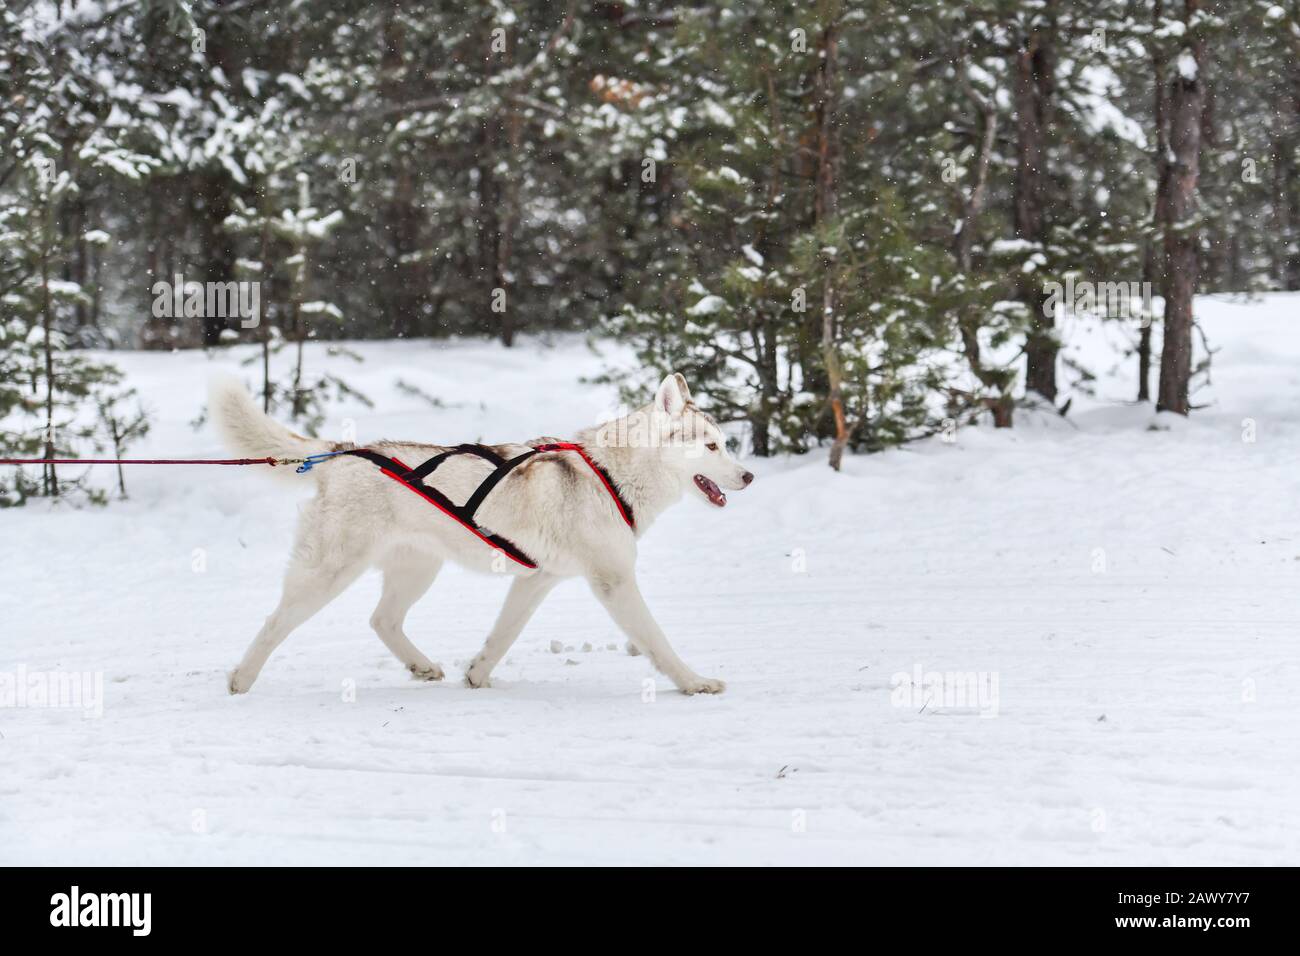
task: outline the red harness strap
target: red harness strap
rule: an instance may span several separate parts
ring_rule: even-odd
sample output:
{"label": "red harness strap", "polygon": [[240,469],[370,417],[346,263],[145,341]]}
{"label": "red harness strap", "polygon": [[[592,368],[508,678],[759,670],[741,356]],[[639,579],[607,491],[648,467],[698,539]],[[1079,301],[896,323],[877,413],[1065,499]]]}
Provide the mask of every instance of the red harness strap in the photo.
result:
{"label": "red harness strap", "polygon": [[630,504],[623,498],[605,469],[596,463],[587,453],[581,444],[566,442],[558,442],[533,447],[538,452],[560,451],[565,450],[576,451],[598,477],[613,500],[621,516],[630,529],[635,530],[635,526],[633,514]]}
{"label": "red harness strap", "polygon": [[[509,541],[499,536],[487,534],[471,517],[464,517],[447,498],[424,485],[422,481],[408,481],[403,475],[381,466],[381,472],[419,495],[443,513],[460,524],[485,543],[499,550],[512,560],[528,569],[535,569],[537,564]],[[392,459],[404,472],[411,470],[398,459]]]}

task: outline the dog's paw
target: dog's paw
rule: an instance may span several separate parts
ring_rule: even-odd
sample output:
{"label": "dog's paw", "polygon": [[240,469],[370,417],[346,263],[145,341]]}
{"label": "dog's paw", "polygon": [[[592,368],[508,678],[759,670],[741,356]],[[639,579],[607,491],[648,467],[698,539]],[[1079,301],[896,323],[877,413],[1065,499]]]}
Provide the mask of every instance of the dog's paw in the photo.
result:
{"label": "dog's paw", "polygon": [[243,676],[237,667],[235,670],[230,673],[228,680],[228,692],[233,695],[246,693],[251,687],[254,679]]}
{"label": "dog's paw", "polygon": [[695,676],[682,682],[679,686],[679,690],[685,695],[706,694],[719,694],[726,690],[726,684],[721,680]]}
{"label": "dog's paw", "polygon": [[437,663],[426,661],[411,663],[407,668],[414,679],[425,681],[441,681],[445,676],[444,670]]}
{"label": "dog's paw", "polygon": [[482,688],[491,686],[490,677],[490,666],[485,666],[481,655],[472,660],[465,674],[465,684],[471,688]]}

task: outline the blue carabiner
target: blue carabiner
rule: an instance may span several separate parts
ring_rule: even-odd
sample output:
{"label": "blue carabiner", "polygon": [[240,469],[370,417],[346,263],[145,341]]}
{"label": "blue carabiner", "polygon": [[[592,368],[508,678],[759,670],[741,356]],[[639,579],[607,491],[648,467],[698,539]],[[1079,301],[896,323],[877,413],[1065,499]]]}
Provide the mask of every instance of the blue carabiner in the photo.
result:
{"label": "blue carabiner", "polygon": [[315,455],[307,456],[296,470],[296,473],[302,474],[310,471],[313,466],[329,458],[346,453],[343,451],[334,451],[336,452],[320,453]]}

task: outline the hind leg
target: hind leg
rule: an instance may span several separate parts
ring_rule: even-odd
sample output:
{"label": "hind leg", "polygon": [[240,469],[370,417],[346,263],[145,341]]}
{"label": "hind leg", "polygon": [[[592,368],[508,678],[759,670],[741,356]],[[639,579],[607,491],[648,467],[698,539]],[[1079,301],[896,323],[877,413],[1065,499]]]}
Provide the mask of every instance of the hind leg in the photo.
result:
{"label": "hind leg", "polygon": [[290,633],[324,607],[357,579],[366,566],[365,560],[354,560],[348,563],[314,566],[293,562],[286,576],[281,600],[246,651],[239,665],[230,676],[229,689],[232,694],[245,693],[250,689],[270,655]]}
{"label": "hind leg", "polygon": [[422,654],[407,637],[403,630],[403,622],[409,610],[431,586],[441,567],[443,561],[411,552],[402,552],[383,562],[383,589],[381,598],[370,620],[371,626],[389,649],[416,678],[424,680],[441,680],[444,675],[442,668]]}

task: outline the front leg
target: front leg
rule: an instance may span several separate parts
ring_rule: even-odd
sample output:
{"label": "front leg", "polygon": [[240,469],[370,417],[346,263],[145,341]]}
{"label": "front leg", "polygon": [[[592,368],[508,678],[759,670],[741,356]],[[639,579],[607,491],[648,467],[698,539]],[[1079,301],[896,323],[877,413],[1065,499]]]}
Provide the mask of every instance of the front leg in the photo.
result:
{"label": "front leg", "polygon": [[688,695],[699,693],[720,694],[725,688],[724,681],[701,677],[679,658],[650,612],[632,576],[593,575],[589,579],[593,592],[606,608],[616,623],[627,635],[638,650],[647,656],[656,669],[672,680],[679,690]]}
{"label": "front leg", "polygon": [[512,583],[504,604],[482,650],[472,662],[466,673],[466,682],[473,688],[488,686],[491,672],[512,645],[541,602],[561,578],[540,571],[531,576],[516,578]]}

